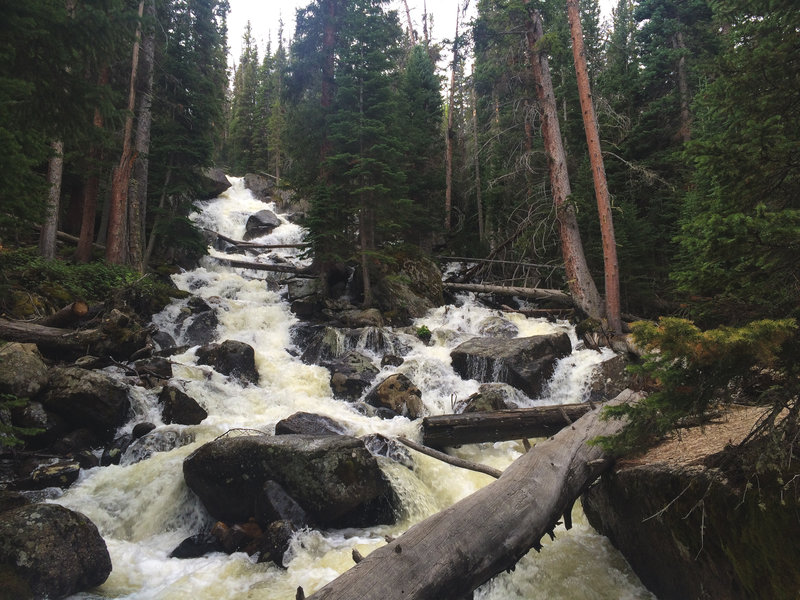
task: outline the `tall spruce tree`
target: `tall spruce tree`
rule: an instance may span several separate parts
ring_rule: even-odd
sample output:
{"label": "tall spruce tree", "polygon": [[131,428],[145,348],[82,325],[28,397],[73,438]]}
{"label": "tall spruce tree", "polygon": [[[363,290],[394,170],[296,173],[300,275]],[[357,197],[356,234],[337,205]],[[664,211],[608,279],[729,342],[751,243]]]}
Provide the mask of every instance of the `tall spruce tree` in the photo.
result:
{"label": "tall spruce tree", "polygon": [[260,142],[257,138],[260,132],[259,105],[264,103],[259,102],[259,73],[261,68],[258,57],[258,50],[252,34],[251,23],[248,21],[242,37],[242,51],[235,71],[233,85],[233,97],[231,111],[231,121],[227,139],[229,166],[235,174],[243,175],[247,172],[255,170],[262,165],[259,155]]}

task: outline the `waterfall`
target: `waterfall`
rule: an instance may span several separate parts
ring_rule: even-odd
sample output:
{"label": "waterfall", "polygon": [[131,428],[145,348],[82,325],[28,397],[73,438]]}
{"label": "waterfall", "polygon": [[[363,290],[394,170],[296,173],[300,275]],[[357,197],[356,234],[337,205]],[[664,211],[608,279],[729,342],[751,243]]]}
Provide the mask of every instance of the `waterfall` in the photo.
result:
{"label": "waterfall", "polygon": [[[462,470],[412,451],[413,467],[379,457],[379,463],[401,499],[402,509],[396,524],[371,528],[324,531],[304,530],[295,535],[282,569],[270,563],[259,564],[245,554],[211,554],[193,560],[167,557],[184,538],[209,528],[213,521],[183,480],[182,461],[201,445],[235,428],[273,433],[276,422],[300,410],[325,415],[345,425],[351,435],[379,434],[420,439],[419,423],[400,417],[384,420],[362,414],[352,404],[332,398],[327,369],[301,361],[291,333],[298,324],[278,283],[281,275],[224,267],[209,257],[196,269],[173,276],[177,286],[203,298],[216,314],[215,338],[238,340],[254,346],[260,384],[243,384],[196,363],[195,346],[173,357],[175,379],[210,415],[198,426],[166,425],[161,419],[156,392],[137,388],[131,391],[135,417],[123,430],[130,431],[135,423],[146,420],[156,424],[156,435],[148,442],[133,443],[119,465],[82,471],[80,480],[55,501],[85,514],[97,525],[109,548],[114,568],[107,582],[91,593],[79,594],[74,598],[177,599],[230,599],[251,598],[282,600],[293,598],[299,585],[308,595],[353,565],[352,549],[365,554],[385,543],[384,535],[398,536],[411,525],[453,504],[491,481],[487,475]],[[557,528],[555,541],[545,540],[542,554],[528,553],[513,572],[500,575],[476,591],[475,599],[494,600],[549,598],[652,598],[606,538],[594,533],[576,507],[572,531]],[[407,332],[371,329],[351,335],[331,330],[337,353],[356,348],[379,364],[384,352],[403,352],[405,361],[399,367],[383,366],[376,382],[397,371],[406,375],[421,389],[424,406],[429,414],[451,413],[453,402],[477,392],[479,383],[461,379],[450,366],[450,351],[458,344],[480,334],[483,325],[500,314],[465,295],[457,305],[437,308],[415,322],[414,327],[426,326],[433,334],[428,345]],[[254,198],[239,179],[232,179],[233,186],[217,199],[200,203],[192,218],[198,226],[241,240],[247,218],[263,208],[276,209]],[[529,405],[582,401],[592,367],[607,356],[581,348],[560,362],[542,397],[524,400]],[[459,457],[503,469],[524,451],[520,442],[468,445],[456,450]],[[154,323],[181,344],[187,342],[187,300],[179,300],[154,317]],[[567,331],[575,347],[579,344],[569,324],[507,314],[519,337]],[[269,245],[301,242],[303,229],[281,217],[281,225],[258,241]],[[247,260],[300,262],[297,249],[281,249]],[[210,250],[211,257],[244,258]]]}

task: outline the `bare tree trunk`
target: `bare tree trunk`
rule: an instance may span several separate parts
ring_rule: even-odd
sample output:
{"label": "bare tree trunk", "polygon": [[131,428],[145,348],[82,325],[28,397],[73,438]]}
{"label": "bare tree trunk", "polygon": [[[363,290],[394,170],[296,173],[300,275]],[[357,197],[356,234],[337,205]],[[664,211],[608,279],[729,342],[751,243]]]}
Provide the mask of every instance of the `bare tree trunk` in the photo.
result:
{"label": "bare tree trunk", "polygon": [[163,209],[165,204],[167,190],[171,177],[172,167],[168,166],[165,178],[164,184],[159,202],[159,213],[155,217],[148,241],[144,257],[143,264],[146,267],[150,262],[154,250],[157,237],[157,228],[161,217],[160,213]]}
{"label": "bare tree trunk", "polygon": [[[531,548],[541,549],[541,537],[551,533],[562,516],[568,528],[571,523],[571,509],[578,497],[599,475],[611,466],[612,460],[599,446],[586,444],[594,437],[617,433],[624,426],[621,420],[601,420],[597,408],[548,440],[541,442],[509,466],[497,480],[445,510],[417,524],[397,539],[375,550],[356,565],[310,597],[317,600],[461,600],[496,574],[513,567]],[[628,390],[617,398],[615,402],[632,401],[636,396]]]}
{"label": "bare tree trunk", "polygon": [[458,65],[458,43],[460,11],[459,6],[457,13],[455,32],[455,37],[453,43],[453,60],[451,70],[450,88],[448,106],[448,114],[446,138],[446,154],[445,158],[446,176],[445,217],[445,231],[451,230],[452,198],[453,151],[454,131],[454,115],[456,73]]}
{"label": "bare tree trunk", "polygon": [[407,0],[403,0],[403,2],[407,19],[408,32],[410,47],[413,47],[416,42],[414,33],[413,24],[410,13],[409,5]]}
{"label": "bare tree trunk", "polygon": [[482,185],[480,169],[478,128],[477,109],[477,98],[474,83],[474,67],[473,69],[472,105],[473,130],[474,160],[476,195],[479,241],[483,241],[485,236],[482,197]]}
{"label": "bare tree trunk", "polygon": [[118,264],[126,264],[129,258],[127,243],[127,238],[129,231],[128,214],[128,190],[131,173],[136,156],[131,143],[133,124],[133,114],[135,109],[136,83],[141,35],[141,19],[143,14],[144,0],[140,0],[138,12],[139,22],[133,47],[132,63],[129,89],[128,114],[126,118],[123,139],[123,148],[119,164],[116,169],[112,178],[112,182],[108,231],[106,243],[106,259],[109,263]]}
{"label": "bare tree trunk", "polygon": [[143,272],[144,268],[143,260],[144,230],[147,203],[150,137],[152,118],[152,94],[154,65],[155,35],[155,11],[154,0],[147,0],[147,6],[145,13],[149,21],[147,33],[143,37],[141,57],[140,81],[138,93],[139,103],[135,144],[136,158],[128,194],[129,201],[128,218],[128,247],[130,264],[139,272]]}
{"label": "bare tree trunk", "polygon": [[[681,117],[680,122],[681,124],[680,133],[682,141],[687,144],[691,139],[691,130],[690,99],[685,54],[682,52],[678,62],[678,66],[677,70],[680,99]],[[673,38],[673,47],[683,52],[686,48],[682,32],[678,31]]]}
{"label": "bare tree trunk", "polygon": [[564,149],[559,127],[556,103],[546,54],[538,49],[537,45],[543,36],[541,15],[533,9],[527,35],[531,65],[542,116],[542,132],[552,191],[557,217],[568,286],[576,306],[590,317],[600,319],[603,315],[603,304],[586,262],[574,208],[569,199],[571,192]]}
{"label": "bare tree trunk", "polygon": [[605,304],[606,316],[610,329],[617,334],[622,334],[622,326],[620,306],[619,270],[610,197],[604,165],[597,121],[591,93],[582,28],[577,0],[566,0],[578,87],[594,185],[600,223],[603,249],[605,282]]}
{"label": "bare tree trunk", "polygon": [[52,155],[48,163],[48,181],[49,187],[45,218],[40,232],[39,249],[41,255],[45,258],[51,259],[55,258],[56,236],[58,224],[63,166],[63,141],[58,140],[51,143]]}
{"label": "bare tree trunk", "polygon": [[369,270],[369,252],[371,248],[370,240],[371,236],[369,231],[371,226],[369,213],[370,211],[362,199],[362,205],[359,214],[359,232],[361,251],[361,263],[363,290],[363,307],[368,308],[372,306],[373,299],[370,275]]}

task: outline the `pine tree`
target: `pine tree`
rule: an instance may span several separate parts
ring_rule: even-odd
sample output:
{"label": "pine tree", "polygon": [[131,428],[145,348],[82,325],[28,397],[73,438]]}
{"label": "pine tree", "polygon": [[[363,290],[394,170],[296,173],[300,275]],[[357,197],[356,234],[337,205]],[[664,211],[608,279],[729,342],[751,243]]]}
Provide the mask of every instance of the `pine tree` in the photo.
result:
{"label": "pine tree", "polygon": [[242,51],[234,74],[233,97],[231,111],[231,120],[228,136],[230,167],[234,173],[242,175],[255,169],[260,160],[257,155],[258,143],[255,139],[259,131],[259,72],[260,68],[257,47],[253,38],[250,22],[248,20],[242,39]]}

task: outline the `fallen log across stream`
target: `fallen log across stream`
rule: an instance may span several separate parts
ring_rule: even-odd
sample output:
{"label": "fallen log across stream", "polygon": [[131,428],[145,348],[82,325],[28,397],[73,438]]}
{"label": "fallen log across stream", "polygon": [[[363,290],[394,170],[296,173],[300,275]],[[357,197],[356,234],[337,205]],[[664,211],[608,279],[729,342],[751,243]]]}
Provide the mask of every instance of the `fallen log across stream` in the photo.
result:
{"label": "fallen log across stream", "polygon": [[572,307],[573,303],[571,296],[559,290],[539,288],[531,288],[477,284],[443,282],[443,288],[455,291],[464,291],[480,293],[487,293],[536,299],[545,300],[558,304]]}
{"label": "fallen log across stream", "polygon": [[585,403],[577,404],[553,405],[528,408],[440,415],[423,418],[422,426],[423,444],[429,447],[437,448],[475,443],[515,440],[526,438],[549,437],[589,412],[594,407]]}
{"label": "fallen log across stream", "polygon": [[[415,525],[400,537],[374,551],[349,570],[309,597],[317,600],[460,600],[495,575],[514,566],[531,548],[541,549],[541,537],[552,532],[563,514],[567,525],[571,523],[568,516],[574,503],[588,486],[612,464],[612,458],[598,446],[586,443],[594,438],[619,432],[624,424],[619,420],[600,420],[600,408],[593,410],[548,440],[541,442],[509,466],[500,478],[459,502]],[[640,396],[627,389],[611,403],[633,402]]]}
{"label": "fallen log across stream", "polygon": [[259,263],[251,261],[237,260],[229,259],[218,257],[209,257],[222,264],[231,267],[273,272],[299,274],[303,274],[307,275],[311,274],[311,270],[307,267],[300,267],[289,264],[277,264]]}

